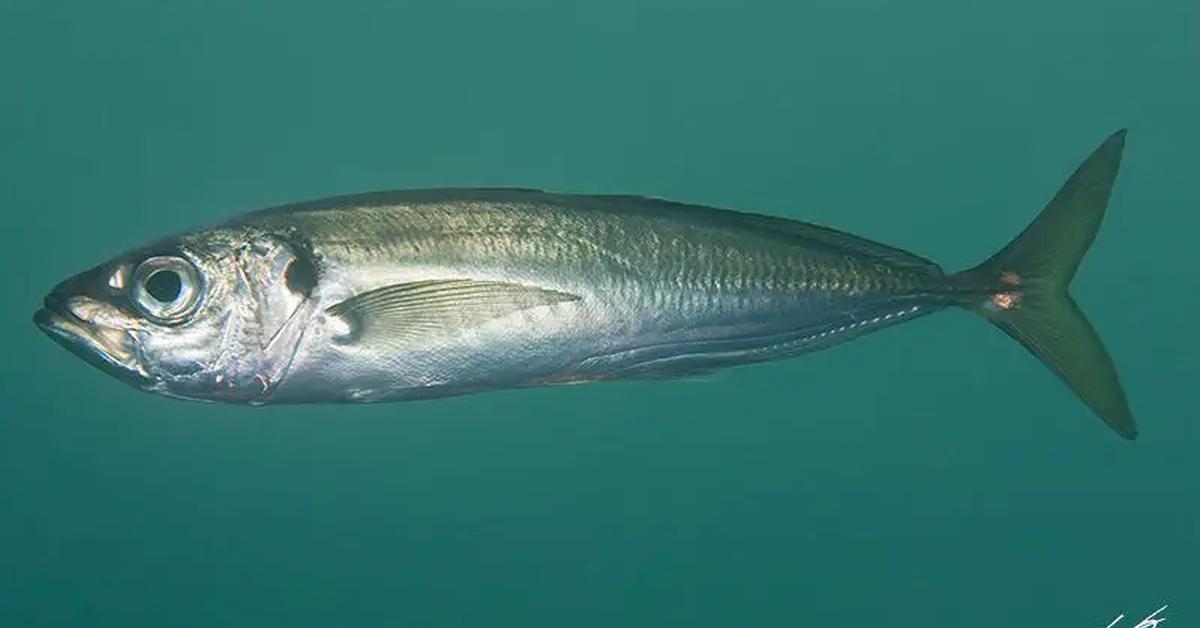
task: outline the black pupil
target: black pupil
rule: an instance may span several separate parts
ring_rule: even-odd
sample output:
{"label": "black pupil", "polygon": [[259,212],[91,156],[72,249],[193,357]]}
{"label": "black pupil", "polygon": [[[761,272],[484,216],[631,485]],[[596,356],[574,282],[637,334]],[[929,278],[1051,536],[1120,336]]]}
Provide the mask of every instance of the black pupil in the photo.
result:
{"label": "black pupil", "polygon": [[311,261],[303,257],[297,257],[288,264],[285,273],[285,282],[289,290],[307,298],[312,292],[316,284],[316,269]]}
{"label": "black pupil", "polygon": [[158,270],[151,274],[144,282],[145,289],[153,298],[162,303],[171,303],[177,299],[182,289],[182,281],[178,272],[171,270]]}

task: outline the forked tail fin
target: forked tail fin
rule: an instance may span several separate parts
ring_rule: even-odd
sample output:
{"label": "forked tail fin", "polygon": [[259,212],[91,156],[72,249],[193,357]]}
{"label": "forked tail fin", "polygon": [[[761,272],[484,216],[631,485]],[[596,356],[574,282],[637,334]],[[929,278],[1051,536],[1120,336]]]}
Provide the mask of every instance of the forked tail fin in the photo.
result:
{"label": "forked tail fin", "polygon": [[1003,249],[978,266],[953,276],[961,285],[984,288],[986,296],[963,305],[987,319],[1023,345],[1064,381],[1097,415],[1122,436],[1131,440],[1138,435],[1134,420],[1113,362],[1099,337],[1068,292],[1068,286],[1095,236],[1105,213],[1120,161],[1126,133],[1124,128],[1110,136],[1076,170],[1036,219]]}

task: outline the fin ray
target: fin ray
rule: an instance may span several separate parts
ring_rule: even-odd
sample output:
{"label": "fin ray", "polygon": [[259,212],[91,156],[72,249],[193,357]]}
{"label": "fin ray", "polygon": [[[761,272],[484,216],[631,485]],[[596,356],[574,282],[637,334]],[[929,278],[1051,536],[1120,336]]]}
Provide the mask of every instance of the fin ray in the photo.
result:
{"label": "fin ray", "polygon": [[535,307],[579,300],[578,295],[536,287],[504,282],[463,279],[449,279],[412,282],[387,286],[368,291],[327,308],[326,313],[346,320],[352,330],[343,341],[367,344],[377,342],[388,344],[403,343],[433,334],[446,334],[470,328],[510,313]]}

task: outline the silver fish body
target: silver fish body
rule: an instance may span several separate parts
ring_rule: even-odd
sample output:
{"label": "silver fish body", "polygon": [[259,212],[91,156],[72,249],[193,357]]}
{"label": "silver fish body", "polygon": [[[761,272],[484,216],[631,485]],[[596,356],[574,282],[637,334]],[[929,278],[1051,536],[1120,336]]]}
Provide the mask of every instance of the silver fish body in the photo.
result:
{"label": "silver fish body", "polygon": [[[257,404],[403,400],[498,389],[635,377],[677,377],[819,350],[952,305],[973,309],[1023,342],[1117,430],[1132,437],[1132,419],[1113,369],[1100,366],[1081,374],[1064,367],[1070,347],[1087,345],[1089,361],[1108,358],[1098,340],[1053,344],[1067,332],[1095,336],[1081,315],[1052,330],[1034,329],[1035,321],[1070,317],[1065,288],[1103,215],[1125,136],[1118,132],[1095,152],[1030,228],[991,260],[962,274],[946,275],[934,263],[911,253],[834,230],[785,219],[639,197],[571,195],[521,189],[442,189],[363,194],[284,206],[247,214],[223,225],[175,236],[135,250],[61,283],[34,318],[46,333],[88,361],[140,388],[177,397]],[[1042,244],[1050,230],[1065,231],[1066,244]]]}
{"label": "silver fish body", "polygon": [[[483,389],[642,376],[684,375],[745,362],[773,359],[845,340],[933,309],[945,302],[936,291],[945,280],[931,263],[898,251],[872,257],[788,232],[786,221],[638,198],[575,196],[520,190],[433,190],[352,197],[258,214],[240,223],[266,232],[304,234],[301,247],[314,257],[320,278],[313,293],[313,313],[285,380],[275,389],[270,401],[370,400],[451,394]],[[347,334],[346,321],[328,315],[329,308],[355,296],[387,286],[438,281],[470,280],[533,288],[565,296],[534,307],[503,309],[468,326],[442,326],[392,342],[339,342]],[[863,251],[884,251],[879,245],[854,240]]]}

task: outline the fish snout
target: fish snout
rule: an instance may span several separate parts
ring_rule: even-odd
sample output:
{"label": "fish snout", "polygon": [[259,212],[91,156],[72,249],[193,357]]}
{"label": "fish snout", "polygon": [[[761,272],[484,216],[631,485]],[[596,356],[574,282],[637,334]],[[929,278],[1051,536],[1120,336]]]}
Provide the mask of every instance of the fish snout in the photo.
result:
{"label": "fish snout", "polygon": [[138,363],[135,343],[130,331],[133,327],[129,318],[116,306],[96,297],[95,273],[93,271],[75,276],[56,285],[43,299],[42,308],[36,311],[32,318],[34,324],[51,339],[87,362],[121,379],[137,384],[145,383],[146,375]]}

